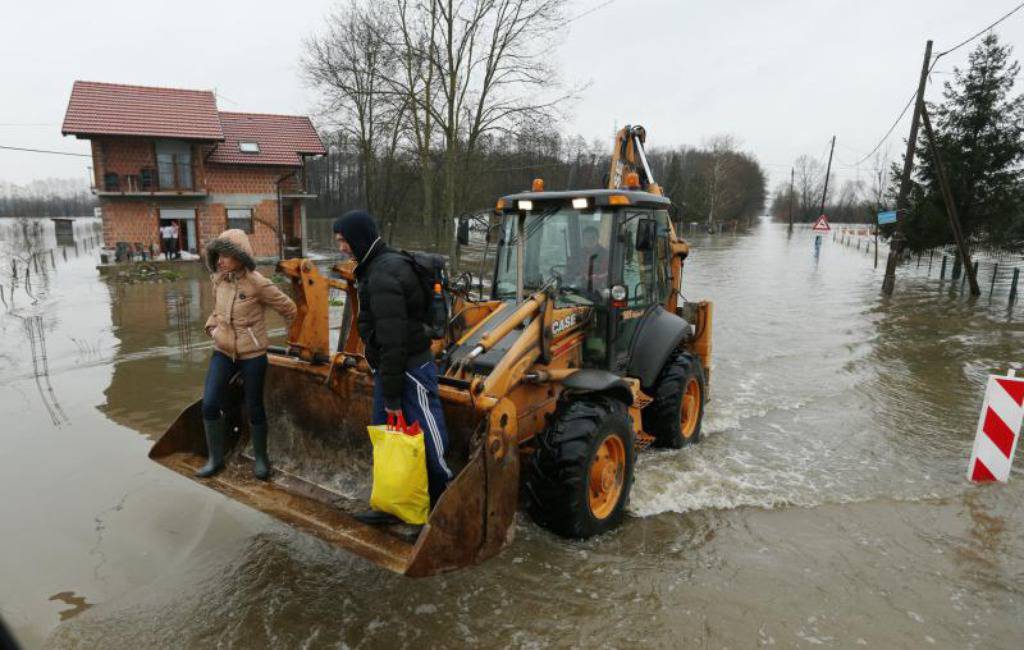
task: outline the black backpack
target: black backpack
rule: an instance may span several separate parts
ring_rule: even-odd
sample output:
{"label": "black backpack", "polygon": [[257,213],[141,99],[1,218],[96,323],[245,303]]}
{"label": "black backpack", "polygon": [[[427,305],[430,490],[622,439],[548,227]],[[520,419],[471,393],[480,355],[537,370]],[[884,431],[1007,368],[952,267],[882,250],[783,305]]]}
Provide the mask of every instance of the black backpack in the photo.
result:
{"label": "black backpack", "polygon": [[445,338],[449,318],[448,285],[448,279],[446,271],[446,259],[443,255],[421,252],[400,250],[396,251],[409,261],[419,282],[424,298],[425,308],[423,321],[428,338],[435,339]]}

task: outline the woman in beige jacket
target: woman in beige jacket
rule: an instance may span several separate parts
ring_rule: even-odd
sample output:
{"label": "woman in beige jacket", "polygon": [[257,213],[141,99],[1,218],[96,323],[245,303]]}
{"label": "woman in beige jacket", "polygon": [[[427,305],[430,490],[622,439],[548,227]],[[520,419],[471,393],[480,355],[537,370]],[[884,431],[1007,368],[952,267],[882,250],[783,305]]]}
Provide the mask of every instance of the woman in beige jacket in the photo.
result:
{"label": "woman in beige jacket", "polygon": [[232,376],[239,374],[242,379],[255,459],[254,474],[258,479],[267,480],[270,470],[267,449],[267,421],[263,403],[263,385],[268,362],[266,353],[268,344],[265,316],[265,307],[273,308],[290,324],[296,314],[296,304],[269,280],[256,271],[252,247],[243,230],[232,229],[224,232],[206,246],[207,264],[211,272],[216,306],[206,323],[206,332],[214,339],[214,348],[205,382],[202,408],[208,451],[208,462],[195,475],[205,478],[214,475],[223,468],[223,446],[226,425],[221,412],[225,392]]}

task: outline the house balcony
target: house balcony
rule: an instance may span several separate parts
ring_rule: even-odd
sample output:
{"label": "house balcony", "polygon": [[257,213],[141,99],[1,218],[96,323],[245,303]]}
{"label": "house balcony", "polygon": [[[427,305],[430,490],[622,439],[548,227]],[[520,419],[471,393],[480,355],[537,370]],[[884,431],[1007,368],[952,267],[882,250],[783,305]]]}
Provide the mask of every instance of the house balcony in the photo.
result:
{"label": "house balcony", "polygon": [[304,200],[315,199],[319,196],[317,193],[309,189],[308,178],[304,164],[302,169],[298,171],[290,178],[285,180],[280,186],[280,195],[281,199],[300,199]]}
{"label": "house balcony", "polygon": [[196,182],[195,170],[190,162],[167,161],[159,161],[155,167],[143,167],[134,173],[120,174],[113,172],[103,173],[101,186],[92,188],[93,193],[99,197],[206,197],[207,190]]}

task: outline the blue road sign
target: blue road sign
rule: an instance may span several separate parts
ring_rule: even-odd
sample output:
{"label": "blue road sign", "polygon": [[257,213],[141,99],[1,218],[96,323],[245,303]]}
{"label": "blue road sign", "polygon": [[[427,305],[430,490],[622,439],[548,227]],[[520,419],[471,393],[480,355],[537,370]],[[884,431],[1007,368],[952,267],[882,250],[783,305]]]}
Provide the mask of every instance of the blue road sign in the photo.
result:
{"label": "blue road sign", "polygon": [[896,223],[897,219],[897,211],[885,211],[877,213],[877,224],[882,225]]}

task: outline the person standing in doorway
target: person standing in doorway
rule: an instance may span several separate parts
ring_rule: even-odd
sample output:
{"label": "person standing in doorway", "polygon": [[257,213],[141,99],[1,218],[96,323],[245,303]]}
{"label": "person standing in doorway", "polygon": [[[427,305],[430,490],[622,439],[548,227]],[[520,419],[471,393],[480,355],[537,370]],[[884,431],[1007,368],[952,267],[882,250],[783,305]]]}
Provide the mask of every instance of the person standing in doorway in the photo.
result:
{"label": "person standing in doorway", "polygon": [[214,347],[205,381],[202,403],[202,412],[208,452],[208,461],[195,475],[202,478],[211,477],[223,468],[223,451],[226,423],[222,413],[223,401],[230,379],[236,374],[241,376],[255,460],[253,472],[256,479],[265,480],[269,477],[270,465],[267,450],[268,427],[263,398],[264,377],[268,366],[267,349],[269,343],[264,312],[268,306],[278,312],[289,326],[298,312],[295,303],[268,279],[256,271],[252,248],[246,234],[239,229],[229,229],[206,246],[206,258],[214,288],[215,308],[205,325],[206,332],[214,340]]}
{"label": "person standing in doorway", "polygon": [[176,220],[171,222],[173,246],[174,259],[181,259],[181,254],[180,229],[179,222]]}
{"label": "person standing in doorway", "polygon": [[[359,308],[358,331],[365,345],[366,359],[374,371],[374,391],[372,424],[385,424],[389,417],[403,416],[406,422],[419,424],[424,433],[430,501],[434,507],[453,476],[444,458],[449,444],[438,387],[437,369],[425,323],[429,304],[410,260],[404,255],[388,247],[380,236],[377,224],[366,211],[353,210],[334,221],[333,229],[339,249],[342,253],[355,258]],[[363,523],[378,524],[396,523],[398,519],[387,513],[370,510],[356,516]]]}
{"label": "person standing in doorway", "polygon": [[173,229],[171,224],[167,224],[159,228],[161,240],[161,248],[162,248],[165,260],[170,260],[173,253],[173,237],[174,239]]}

